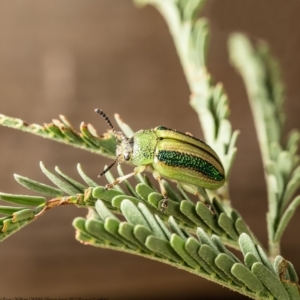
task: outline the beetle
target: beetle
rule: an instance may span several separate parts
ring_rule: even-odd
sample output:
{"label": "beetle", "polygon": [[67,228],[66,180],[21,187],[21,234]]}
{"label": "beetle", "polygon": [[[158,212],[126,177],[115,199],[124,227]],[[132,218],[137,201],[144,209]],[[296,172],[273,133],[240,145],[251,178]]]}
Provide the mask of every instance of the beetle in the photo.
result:
{"label": "beetle", "polygon": [[203,141],[192,136],[163,126],[159,126],[153,129],[149,129],[137,131],[130,137],[126,137],[124,133],[116,130],[106,114],[101,109],[95,109],[95,112],[101,115],[109,125],[112,130],[117,142],[116,151],[116,160],[101,173],[99,177],[103,175],[117,163],[119,164],[125,161],[130,161],[135,167],[133,172],[118,178],[105,186],[109,189],[127,179],[142,172],[147,168],[151,170],[155,179],[158,181],[164,199],[161,206],[162,210],[166,209],[168,198],[167,193],[161,180],[162,177],[177,181],[185,186],[192,185],[209,189],[216,189],[222,186],[225,181],[225,175],[224,168],[219,157],[213,149]]}

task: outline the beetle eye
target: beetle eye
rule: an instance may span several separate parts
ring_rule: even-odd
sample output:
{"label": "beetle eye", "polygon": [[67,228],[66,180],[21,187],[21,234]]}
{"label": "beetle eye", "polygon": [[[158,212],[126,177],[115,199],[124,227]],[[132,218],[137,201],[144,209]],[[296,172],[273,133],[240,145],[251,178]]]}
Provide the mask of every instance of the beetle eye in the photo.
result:
{"label": "beetle eye", "polygon": [[128,152],[127,152],[124,154],[124,158],[127,162],[130,158],[130,153]]}

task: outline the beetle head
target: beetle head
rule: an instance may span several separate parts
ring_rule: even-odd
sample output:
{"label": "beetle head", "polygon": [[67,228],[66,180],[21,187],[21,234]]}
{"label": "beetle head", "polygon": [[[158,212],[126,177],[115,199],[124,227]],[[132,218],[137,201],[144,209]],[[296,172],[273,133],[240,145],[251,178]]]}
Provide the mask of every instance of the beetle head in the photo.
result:
{"label": "beetle head", "polygon": [[109,170],[117,163],[119,164],[122,163],[125,159],[125,161],[129,161],[131,158],[133,146],[133,138],[127,138],[124,134],[123,132],[117,131],[114,128],[111,122],[108,117],[103,111],[99,109],[95,109],[95,113],[96,112],[102,116],[111,128],[115,137],[117,142],[116,151],[116,160],[101,173],[98,177],[102,176],[103,175]]}

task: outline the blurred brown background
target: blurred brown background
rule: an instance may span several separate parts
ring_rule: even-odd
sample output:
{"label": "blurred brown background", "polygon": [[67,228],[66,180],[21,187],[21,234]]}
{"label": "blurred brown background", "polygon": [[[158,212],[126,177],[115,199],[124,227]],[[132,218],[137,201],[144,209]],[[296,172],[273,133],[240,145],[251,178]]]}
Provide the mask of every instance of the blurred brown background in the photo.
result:
{"label": "blurred brown background", "polygon": [[[60,114],[65,114],[76,127],[83,121],[90,122],[95,125],[99,133],[105,132],[107,125],[92,111],[97,107],[103,108],[111,118],[116,111],[135,130],[163,125],[202,136],[196,114],[188,105],[189,92],[171,38],[164,20],[153,7],[136,8],[131,1],[87,0],[0,0],[0,113],[21,118],[30,123],[49,122]],[[239,299],[238,295],[198,277],[156,262],[129,255],[82,245],[75,240],[71,222],[75,216],[85,215],[86,211],[71,207],[62,207],[53,210],[0,245],[0,296],[13,297],[105,297],[111,299],[150,299],[166,297],[180,300],[189,291],[190,295],[201,299],[235,297]],[[282,67],[287,93],[285,108],[288,117],[286,129],[299,128],[300,66],[300,1],[243,1],[233,0],[207,1],[203,14],[210,20],[212,33],[209,55],[209,70],[217,81],[223,81],[231,102],[231,118],[234,128],[242,130],[238,142],[239,150],[231,178],[231,189],[233,204],[241,213],[255,233],[266,246],[267,238],[265,216],[267,206],[264,180],[258,146],[246,94],[241,79],[229,65],[226,47],[228,35],[234,31],[242,31],[253,37],[264,39],[270,44]],[[94,180],[108,160],[91,154],[27,134],[0,127],[1,143],[1,157],[0,190],[4,192],[23,193],[28,192],[13,180],[13,173],[49,183],[39,170],[38,161],[43,161],[49,169],[57,165],[65,172],[77,178],[76,165],[78,161]],[[283,256],[292,261],[300,273],[298,213],[293,220],[284,236],[282,248]],[[104,184],[103,178],[99,183]]]}

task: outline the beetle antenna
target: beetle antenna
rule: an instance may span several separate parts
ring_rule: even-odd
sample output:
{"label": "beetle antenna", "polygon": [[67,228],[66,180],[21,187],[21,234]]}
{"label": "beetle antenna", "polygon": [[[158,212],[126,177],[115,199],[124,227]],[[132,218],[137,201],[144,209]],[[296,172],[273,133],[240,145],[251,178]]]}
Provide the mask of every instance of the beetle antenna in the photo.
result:
{"label": "beetle antenna", "polygon": [[108,124],[110,126],[114,133],[116,133],[116,131],[107,115],[100,109],[96,108],[98,109],[95,109],[95,112],[102,116],[104,119]]}
{"label": "beetle antenna", "polygon": [[98,178],[102,176],[113,167],[118,160],[118,156],[116,159],[112,164],[105,168],[103,172],[99,175],[98,174]]}

